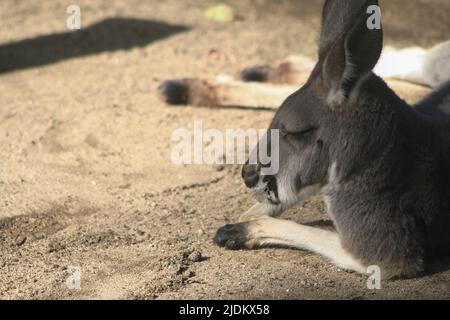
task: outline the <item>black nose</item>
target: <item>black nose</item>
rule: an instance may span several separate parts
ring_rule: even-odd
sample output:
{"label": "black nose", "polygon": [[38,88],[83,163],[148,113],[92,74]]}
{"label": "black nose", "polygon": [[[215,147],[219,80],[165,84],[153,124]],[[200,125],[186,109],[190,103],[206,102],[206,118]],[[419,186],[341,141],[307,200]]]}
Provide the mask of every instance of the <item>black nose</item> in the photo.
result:
{"label": "black nose", "polygon": [[260,178],[259,171],[257,165],[251,164],[245,164],[243,167],[242,172],[242,176],[244,180],[245,184],[248,188],[252,188],[256,186],[258,183]]}

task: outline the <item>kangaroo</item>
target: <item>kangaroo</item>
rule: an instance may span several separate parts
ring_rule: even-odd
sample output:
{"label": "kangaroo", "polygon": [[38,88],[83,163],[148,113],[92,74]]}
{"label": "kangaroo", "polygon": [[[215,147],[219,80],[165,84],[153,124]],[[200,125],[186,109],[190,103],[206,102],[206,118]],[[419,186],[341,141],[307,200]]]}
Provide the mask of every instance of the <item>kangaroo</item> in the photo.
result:
{"label": "kangaroo", "polygon": [[[266,199],[254,206],[241,217],[242,222],[224,226],[217,231],[214,240],[218,245],[231,249],[250,249],[269,245],[286,246],[309,250],[327,258],[341,268],[365,274],[369,265],[380,266],[384,278],[416,277],[424,273],[427,259],[450,253],[450,83],[445,84],[412,107],[397,96],[373,70],[381,54],[383,43],[383,29],[367,29],[366,22],[368,5],[378,5],[378,0],[329,0],[324,4],[319,50],[319,59],[305,85],[286,99],[275,116],[268,130],[279,130],[279,172],[269,176],[261,175],[261,165],[249,163],[243,166],[242,174],[245,184]],[[319,192],[323,195],[327,208],[337,232],[328,231],[274,218],[285,210]]]}
{"label": "kangaroo", "polygon": [[[342,269],[363,274],[373,265],[380,267],[384,279],[407,278],[422,276],[430,259],[450,254],[450,82],[445,82],[445,73],[442,77],[428,76],[433,68],[421,66],[398,74],[401,79],[439,87],[413,106],[399,97],[375,71],[383,70],[379,65],[383,44],[383,29],[369,29],[366,24],[368,6],[379,5],[378,0],[327,0],[324,4],[317,62],[302,87],[282,102],[267,131],[278,130],[280,138],[275,141],[267,140],[268,144],[277,144],[279,155],[279,170],[271,175],[264,174],[262,163],[249,161],[242,168],[242,176],[246,186],[254,192],[258,202],[240,217],[240,223],[224,225],[215,233],[214,242],[219,246],[234,250],[274,246],[282,246],[311,251],[324,257]],[[322,194],[336,231],[329,231],[277,218],[282,212],[316,194]],[[189,98],[186,81],[165,83],[161,89],[167,96]],[[254,79],[268,70],[245,71],[245,76],[254,80],[272,81],[270,77]],[[208,104],[221,102],[222,96],[211,87]],[[441,56],[444,47],[421,53],[422,57],[435,56],[439,50]],[[198,82],[194,85],[206,88],[211,84]],[[436,74],[443,70],[436,68]]]}
{"label": "kangaroo", "polygon": [[[437,87],[443,84],[450,79],[450,41],[446,41],[434,46],[430,49],[426,49],[419,47],[413,47],[402,49],[398,49],[391,47],[384,48],[381,56],[373,71],[382,78],[388,78],[401,80],[428,87]],[[248,82],[265,82],[277,84],[296,84],[302,81],[302,75],[304,71],[314,66],[314,63],[309,59],[300,55],[295,56],[291,56],[280,62],[273,65],[264,65],[252,67],[245,69],[240,73],[239,78]]]}
{"label": "kangaroo", "polygon": [[[298,84],[304,83],[316,64],[312,59],[302,55],[294,55],[270,65],[260,65],[247,68],[240,72],[237,81],[228,76],[220,76],[214,80],[210,80],[190,78],[164,81],[159,88],[160,98],[171,105],[182,105],[187,104],[195,106],[226,107],[241,105],[252,108],[268,107],[275,109],[291,94],[298,90]],[[446,41],[436,45],[430,49],[426,49],[419,47],[413,47],[401,49],[390,47],[385,48],[373,72],[382,78],[403,81],[395,83],[395,87],[402,94],[415,91],[423,95],[427,92],[425,88],[437,88],[450,80],[450,41]]]}

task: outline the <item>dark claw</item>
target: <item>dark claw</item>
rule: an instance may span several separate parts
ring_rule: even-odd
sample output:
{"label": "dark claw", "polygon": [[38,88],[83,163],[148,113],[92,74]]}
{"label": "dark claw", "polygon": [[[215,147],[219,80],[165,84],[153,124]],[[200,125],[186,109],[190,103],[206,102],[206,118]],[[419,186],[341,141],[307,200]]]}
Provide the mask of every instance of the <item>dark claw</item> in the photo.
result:
{"label": "dark claw", "polygon": [[247,223],[240,223],[238,224],[226,225],[218,229],[214,238],[214,242],[220,247],[224,247],[231,250],[237,250],[245,248],[245,244],[248,239],[247,234],[248,236],[247,227]]}
{"label": "dark claw", "polygon": [[268,80],[268,76],[270,72],[271,68],[268,66],[258,66],[254,67],[248,68],[241,71],[240,76],[243,81],[252,82],[267,82]]}
{"label": "dark claw", "polygon": [[189,90],[189,86],[186,80],[169,80],[163,82],[158,88],[159,94],[162,100],[169,104],[178,105],[183,105],[188,104]]}

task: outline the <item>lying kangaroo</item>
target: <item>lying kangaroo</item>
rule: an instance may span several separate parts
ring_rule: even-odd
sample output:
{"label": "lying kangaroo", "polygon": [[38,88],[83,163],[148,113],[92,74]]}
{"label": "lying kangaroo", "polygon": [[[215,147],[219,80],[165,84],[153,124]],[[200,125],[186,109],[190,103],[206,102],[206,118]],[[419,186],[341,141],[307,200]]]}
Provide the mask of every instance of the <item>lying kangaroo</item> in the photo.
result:
{"label": "lying kangaroo", "polygon": [[[277,108],[291,94],[298,90],[298,85],[305,82],[315,65],[315,61],[302,55],[295,55],[270,65],[262,65],[245,69],[240,73],[237,81],[227,76],[220,76],[215,81],[191,78],[165,81],[159,88],[161,98],[169,104],[187,104],[197,106],[207,106],[212,107],[223,106],[227,107],[236,105],[256,108],[261,107]],[[376,66],[373,71],[382,78],[406,81],[401,83],[395,81],[394,85],[401,95],[405,92],[414,91],[425,94],[424,88],[408,85],[404,82],[411,83],[427,87],[436,88],[450,80],[450,40],[437,45],[430,49],[415,47],[403,49],[396,49],[392,47],[385,48]]]}
{"label": "lying kangaroo", "polygon": [[[327,0],[324,6],[318,60],[304,86],[286,99],[277,112],[269,128],[280,131],[280,141],[268,141],[279,144],[279,172],[273,175],[263,175],[261,164],[245,164],[242,175],[246,185],[257,193],[258,199],[262,199],[241,217],[241,223],[226,225],[217,231],[214,240],[218,245],[231,249],[251,249],[263,246],[285,246],[308,250],[323,256],[342,268],[364,274],[370,265],[380,266],[384,278],[415,277],[424,273],[428,259],[450,254],[450,82],[446,83],[413,106],[400,99],[374,71],[382,51],[383,35],[382,29],[368,29],[366,23],[368,6],[378,4],[378,0]],[[337,232],[324,230],[274,218],[285,210],[317,193],[322,193]],[[421,75],[416,68],[404,78],[434,86],[444,81],[433,76]],[[163,93],[179,93],[188,88],[181,82],[163,85]],[[253,70],[252,78],[268,71]],[[217,99],[212,91],[209,103]]]}
{"label": "lying kangaroo", "polygon": [[[243,106],[254,108],[264,107],[277,108],[291,94],[297,91],[299,83],[304,83],[315,66],[315,62],[309,58],[301,55],[295,55],[270,65],[264,65],[252,67],[243,70],[239,75],[238,80],[234,80],[227,76],[221,76],[214,80],[196,79],[192,78],[164,81],[159,88],[160,97],[167,103],[175,105],[186,105],[216,107]],[[385,48],[373,72],[383,78],[403,81],[405,83],[395,83],[397,90],[407,92],[413,90],[422,93],[426,92],[425,87],[437,88],[450,80],[450,40],[437,45],[430,49],[415,47],[400,49],[389,47]],[[406,82],[422,86],[422,88],[405,84]]]}

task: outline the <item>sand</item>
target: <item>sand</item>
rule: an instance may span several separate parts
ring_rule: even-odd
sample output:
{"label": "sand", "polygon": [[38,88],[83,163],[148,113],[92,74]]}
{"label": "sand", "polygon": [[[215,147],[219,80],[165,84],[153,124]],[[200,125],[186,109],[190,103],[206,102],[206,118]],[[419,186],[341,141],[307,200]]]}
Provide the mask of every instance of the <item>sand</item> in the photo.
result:
{"label": "sand", "polygon": [[[237,20],[229,23],[219,23],[205,19],[202,12],[215,2],[206,0],[130,1],[76,1],[82,10],[82,31],[74,32],[66,30],[66,2],[50,0],[32,2],[4,0],[0,3],[0,205],[0,299],[228,299],[250,298],[297,299],[450,298],[450,261],[441,261],[431,267],[431,274],[419,279],[383,282],[380,290],[367,290],[366,278],[340,270],[321,258],[306,252],[281,249],[230,252],[215,246],[211,240],[217,228],[238,218],[254,201],[241,181],[239,165],[221,167],[204,165],[178,166],[170,163],[171,133],[178,128],[192,128],[194,120],[202,120],[205,128],[266,128],[273,115],[273,111],[182,107],[170,107],[157,99],[156,88],[162,80],[183,77],[212,78],[219,74],[233,74],[250,65],[269,62],[298,52],[314,58],[319,25],[320,1],[229,0],[236,11]],[[430,46],[449,38],[448,0],[385,1],[386,44],[400,46],[415,45]],[[286,213],[284,217],[303,223],[330,224],[321,198],[314,198]],[[66,284],[73,267],[79,268],[81,279],[79,289]],[[420,91],[403,90],[406,99],[418,100]]]}

